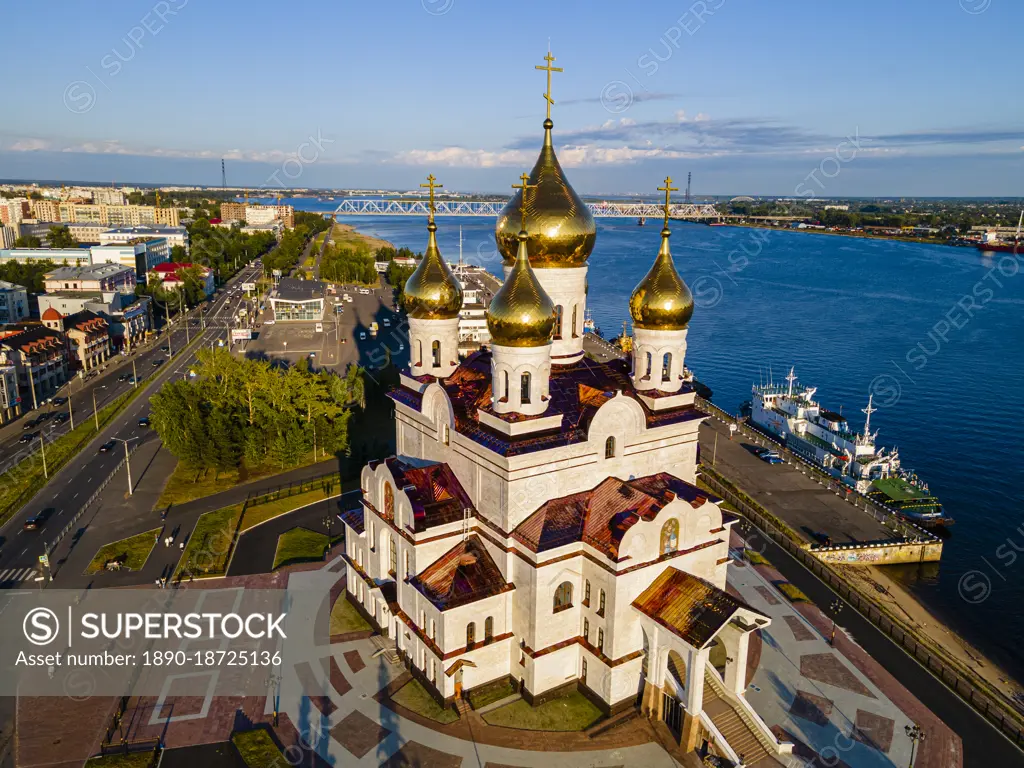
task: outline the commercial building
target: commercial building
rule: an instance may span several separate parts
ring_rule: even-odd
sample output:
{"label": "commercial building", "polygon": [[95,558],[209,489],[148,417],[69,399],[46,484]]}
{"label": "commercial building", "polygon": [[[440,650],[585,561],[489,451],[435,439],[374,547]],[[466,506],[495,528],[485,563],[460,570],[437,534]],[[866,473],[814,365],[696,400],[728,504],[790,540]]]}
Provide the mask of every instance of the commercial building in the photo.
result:
{"label": "commercial building", "polygon": [[17,323],[29,316],[28,294],[25,287],[6,281],[0,281],[0,324]]}
{"label": "commercial building", "polygon": [[187,263],[168,262],[158,265],[150,271],[150,278],[159,280],[165,289],[174,291],[184,286],[185,282],[185,271],[187,270],[195,274],[202,282],[204,295],[209,296],[215,292],[215,278],[212,270],[202,265]]}
{"label": "commercial building", "polygon": [[145,339],[147,334],[152,330],[152,301],[150,297],[112,291],[101,293],[73,292],[56,292],[37,295],[40,317],[52,310],[64,317],[85,311],[92,312],[106,319],[112,346],[116,349],[131,348]]}
{"label": "commercial building", "polygon": [[33,235],[38,237],[45,243],[51,228],[57,226],[67,226],[70,235],[81,245],[100,243],[100,234],[108,229],[106,225],[95,223],[64,223],[52,218],[44,220],[26,220],[21,223],[22,235]]}
{"label": "commercial building", "polygon": [[42,276],[46,293],[60,292],[83,292],[90,293],[117,292],[134,294],[136,281],[134,268],[112,263],[98,263],[77,267],[63,266]]}
{"label": "commercial building", "polygon": [[98,242],[102,245],[127,243],[139,239],[145,239],[157,237],[166,239],[169,247],[179,246],[185,249],[186,255],[190,249],[190,243],[187,229],[183,226],[146,225],[133,227],[122,227],[104,230],[100,232]]}
{"label": "commercial building", "polygon": [[0,263],[12,261],[26,264],[36,262],[51,261],[57,264],[74,265],[86,265],[92,263],[92,255],[89,248],[68,248],[62,249],[40,248],[14,248],[12,249],[0,249]]}
{"label": "commercial building", "polygon": [[274,313],[274,318],[276,322],[299,321],[322,321],[324,313],[326,284],[319,281],[307,281],[290,278],[282,278],[270,295],[269,302]]}
{"label": "commercial building", "polygon": [[32,217],[39,221],[46,222],[60,222],[60,211],[59,202],[54,200],[32,200],[30,203],[31,213]]}
{"label": "commercial building", "polygon": [[16,369],[17,385],[25,402],[23,410],[35,408],[45,400],[53,396],[68,379],[66,340],[61,333],[41,325],[26,329],[7,332],[0,335],[0,366],[11,365]]}
{"label": "commercial building", "polygon": [[68,365],[71,370],[89,371],[100,365],[111,356],[111,341],[109,333],[109,325],[106,319],[91,311],[85,310],[69,315],[63,315],[55,309],[49,308],[40,316],[45,327],[62,333],[66,336],[68,351]]}
{"label": "commercial building", "polygon": [[276,220],[265,224],[249,224],[242,227],[240,232],[250,235],[264,233],[270,233],[280,239],[284,226],[281,222]]}
{"label": "commercial building", "polygon": [[16,368],[12,365],[0,365],[0,426],[7,423],[22,413],[22,403],[17,384]]}
{"label": "commercial building", "polygon": [[265,205],[227,202],[221,204],[221,220],[226,223],[243,221],[249,225],[265,225],[277,221],[287,228],[294,227],[294,208],[290,205]]}
{"label": "commercial building", "polygon": [[165,238],[150,238],[123,244],[111,244],[94,246],[90,249],[92,254],[92,263],[115,263],[135,269],[137,282],[144,283],[147,275],[154,267],[169,260],[169,248]]}
{"label": "commercial building", "polygon": [[159,207],[144,205],[112,205],[66,201],[59,204],[60,221],[66,223],[81,223],[85,222],[105,224],[109,227],[127,227],[147,225],[155,225],[180,226],[180,209],[173,207]]}

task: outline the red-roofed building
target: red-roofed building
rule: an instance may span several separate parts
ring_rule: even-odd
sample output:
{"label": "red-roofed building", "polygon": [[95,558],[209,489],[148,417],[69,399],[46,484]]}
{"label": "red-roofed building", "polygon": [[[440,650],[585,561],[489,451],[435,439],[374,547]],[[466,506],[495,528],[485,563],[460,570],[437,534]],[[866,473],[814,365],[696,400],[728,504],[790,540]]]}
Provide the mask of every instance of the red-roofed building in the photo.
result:
{"label": "red-roofed building", "polygon": [[108,320],[93,312],[86,310],[67,315],[62,314],[51,306],[42,313],[41,320],[46,327],[64,334],[67,341],[70,369],[88,371],[100,365],[111,356],[111,341]]}
{"label": "red-roofed building", "polygon": [[165,290],[175,291],[181,289],[185,284],[187,278],[192,277],[201,283],[205,296],[211,296],[215,290],[215,278],[212,270],[202,265],[190,263],[167,262],[155,266],[149,273],[150,280],[154,279],[159,280]]}
{"label": "red-roofed building", "polygon": [[20,405],[23,410],[35,408],[55,393],[68,379],[68,354],[66,338],[61,332],[40,325],[0,334],[0,365],[10,365],[14,367],[21,400]]}

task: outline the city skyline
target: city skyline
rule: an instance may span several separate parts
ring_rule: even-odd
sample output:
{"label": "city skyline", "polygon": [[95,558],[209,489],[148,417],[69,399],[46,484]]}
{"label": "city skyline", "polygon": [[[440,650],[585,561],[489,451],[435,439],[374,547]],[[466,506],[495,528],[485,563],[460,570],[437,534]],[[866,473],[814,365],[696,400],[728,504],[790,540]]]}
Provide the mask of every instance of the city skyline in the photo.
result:
{"label": "city skyline", "polygon": [[[1006,97],[1015,91],[1010,49],[991,45],[992,37],[1024,21],[1024,9],[996,0],[864,4],[857,15],[797,2],[780,13],[743,0],[709,0],[679,7],[653,2],[640,14],[623,14],[615,6],[524,3],[515,15],[533,20],[522,36],[499,33],[510,13],[462,0],[425,0],[384,8],[313,3],[288,16],[266,3],[209,7],[182,0],[148,2],[85,10],[70,6],[43,26],[29,22],[27,7],[7,9],[11,60],[23,62],[48,46],[45,61],[11,84],[12,113],[0,131],[0,177],[219,186],[222,157],[226,159],[229,187],[411,188],[429,167],[444,175],[447,190],[500,193],[531,163],[540,142],[545,73],[536,71],[549,44],[563,73],[553,75],[555,137],[560,159],[582,194],[630,193],[651,188],[666,171],[679,178],[694,172],[694,194],[752,194],[813,197],[905,195],[1019,196],[1024,160],[1024,107]],[[980,49],[988,59],[983,81],[972,66]]]}

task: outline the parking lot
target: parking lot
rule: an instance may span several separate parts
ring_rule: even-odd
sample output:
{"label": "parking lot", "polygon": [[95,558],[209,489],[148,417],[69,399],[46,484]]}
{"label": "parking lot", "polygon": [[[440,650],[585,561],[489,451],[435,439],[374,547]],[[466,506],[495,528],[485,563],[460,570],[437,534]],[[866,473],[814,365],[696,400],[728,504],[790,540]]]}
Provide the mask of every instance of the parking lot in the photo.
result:
{"label": "parking lot", "polygon": [[[382,366],[389,360],[402,367],[408,362],[407,328],[403,324],[404,317],[393,310],[392,289],[387,284],[366,294],[359,293],[355,288],[340,286],[337,295],[328,294],[321,332],[316,331],[317,322],[277,322],[269,306],[259,317],[253,340],[233,345],[233,352],[249,357],[283,361],[293,364],[304,358],[317,368],[331,368],[342,374],[352,362],[371,370]],[[376,337],[372,334],[371,325],[376,322],[378,326]],[[351,302],[344,301],[343,296],[346,292],[352,298]],[[341,312],[335,312],[335,306],[342,307]]]}

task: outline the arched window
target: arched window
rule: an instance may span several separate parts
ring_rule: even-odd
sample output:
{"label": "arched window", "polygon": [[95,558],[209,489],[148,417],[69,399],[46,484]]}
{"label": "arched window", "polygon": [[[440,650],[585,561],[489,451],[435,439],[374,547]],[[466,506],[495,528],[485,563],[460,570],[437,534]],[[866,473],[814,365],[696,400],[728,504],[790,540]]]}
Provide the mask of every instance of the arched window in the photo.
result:
{"label": "arched window", "polygon": [[521,403],[525,404],[529,404],[531,401],[530,384],[531,386],[531,377],[528,372],[521,375]]}
{"label": "arched window", "polygon": [[589,580],[585,580],[585,593],[583,603],[584,605],[589,606],[591,597],[591,585]]}
{"label": "arched window", "polygon": [[571,583],[567,581],[559,585],[554,593],[553,608],[554,612],[566,609],[572,607],[572,594],[573,588]]}
{"label": "arched window", "polygon": [[672,353],[665,353],[663,361],[662,382],[666,382],[670,381],[671,375],[672,357]]}
{"label": "arched window", "polygon": [[672,518],[663,525],[661,533],[660,546],[660,552],[662,555],[674,553],[678,548],[679,526],[678,519]]}
{"label": "arched window", "polygon": [[572,316],[572,337],[577,339],[578,335],[578,328],[577,317],[578,305],[573,305]]}
{"label": "arched window", "polygon": [[589,643],[590,638],[589,633],[590,628],[588,619],[584,617],[583,622],[583,636],[585,641]]}
{"label": "arched window", "polygon": [[404,558],[404,577],[409,579],[410,575],[410,559],[409,552],[406,550]]}
{"label": "arched window", "polygon": [[598,616],[604,616],[605,612],[606,604],[606,594],[604,589],[601,589],[599,595],[599,606],[597,612]]}
{"label": "arched window", "polygon": [[417,340],[416,345],[416,366],[422,366],[423,355],[422,342],[421,340]]}
{"label": "arched window", "polygon": [[433,341],[431,346],[433,367],[437,368],[441,366],[441,348],[439,340]]}
{"label": "arched window", "polygon": [[472,648],[475,642],[475,622],[468,622],[466,630],[466,642],[467,648]]}
{"label": "arched window", "polygon": [[442,441],[444,445],[449,445],[450,441],[450,430],[448,424],[442,424]]}
{"label": "arched window", "polygon": [[390,483],[386,482],[384,492],[384,511],[386,519],[393,519],[394,515],[394,494]]}
{"label": "arched window", "polygon": [[503,397],[506,402],[509,397],[509,376],[507,371],[503,371]]}
{"label": "arched window", "polygon": [[493,628],[494,624],[493,617],[488,616],[485,620],[485,630],[484,641],[485,643],[490,642],[493,638]]}
{"label": "arched window", "polygon": [[605,458],[610,459],[615,457],[615,449],[616,451],[615,439],[613,436],[609,436],[606,440],[605,447]]}
{"label": "arched window", "polygon": [[560,304],[555,307],[555,321],[554,326],[553,339],[562,339],[563,308]]}
{"label": "arched window", "polygon": [[398,557],[396,540],[394,536],[389,536],[389,573],[394,579],[397,575],[398,561]]}
{"label": "arched window", "polygon": [[650,378],[652,371],[652,354],[648,351],[645,355],[646,362],[646,366],[644,374],[644,378]]}

